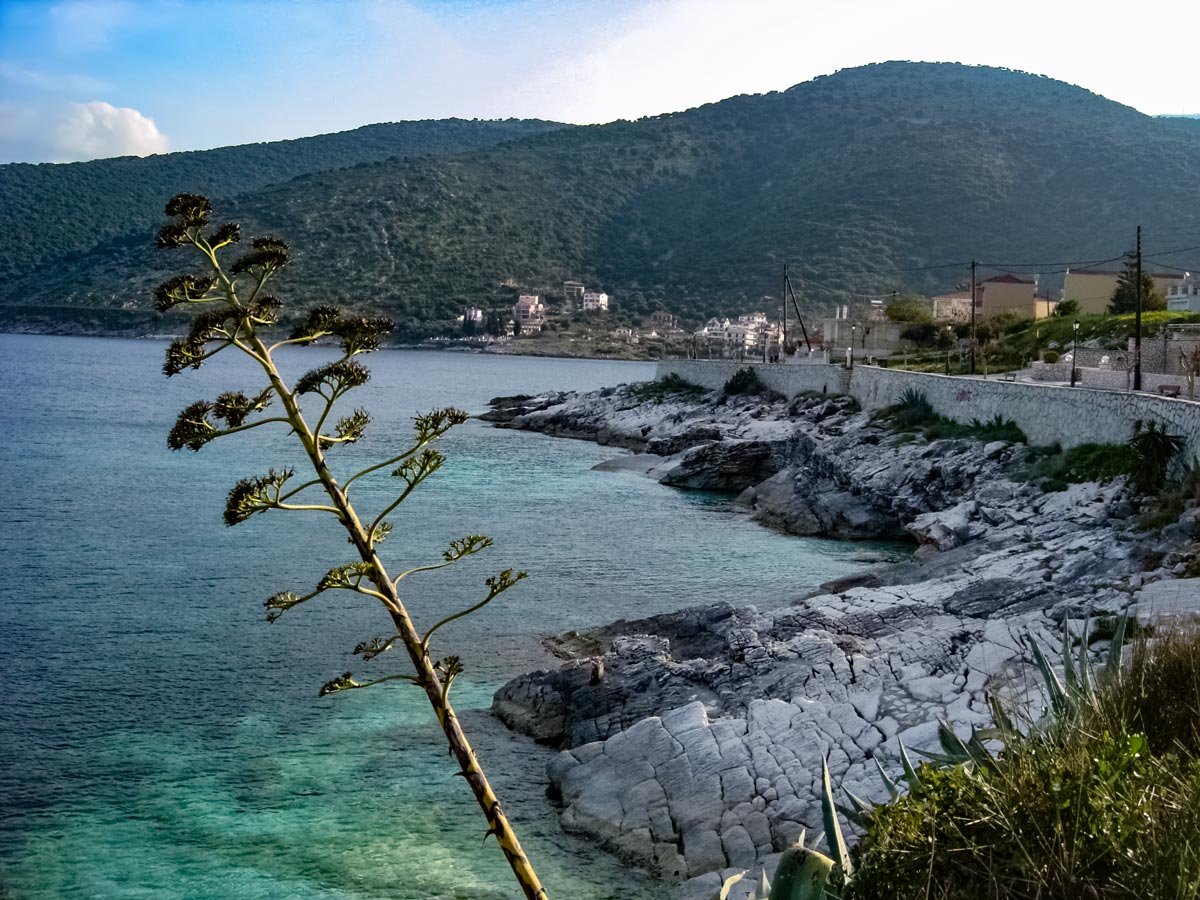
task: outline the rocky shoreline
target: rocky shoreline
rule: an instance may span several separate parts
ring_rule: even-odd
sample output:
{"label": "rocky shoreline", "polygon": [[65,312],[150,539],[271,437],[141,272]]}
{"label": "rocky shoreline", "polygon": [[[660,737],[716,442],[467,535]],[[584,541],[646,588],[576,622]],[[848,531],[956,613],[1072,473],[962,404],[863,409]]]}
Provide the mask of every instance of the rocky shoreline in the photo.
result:
{"label": "rocky shoreline", "polygon": [[1034,634],[1045,648],[1059,644],[1063,623],[1079,634],[1086,618],[1124,613],[1132,604],[1200,607],[1200,580],[1179,578],[1198,554],[1195,508],[1155,537],[1135,529],[1136,505],[1120,481],[1047,493],[1017,477],[1028,451],[1022,444],[961,439],[931,441],[893,432],[843,397],[810,396],[788,401],[751,396],[669,394],[624,386],[596,392],[497,399],[484,418],[506,427],[590,440],[635,451],[610,463],[683,488],[734,491],[756,520],[789,533],[849,539],[913,539],[913,559],[860,573],[769,611],[717,603],[639,621],[621,622],[552,641],[564,665],[517,678],[496,693],[493,711],[510,727],[563,750],[550,766],[551,789],[561,798],[563,824],[680,886],[677,897],[712,898],[731,871],[766,866],[803,831],[820,832],[819,775],[825,757],[836,782],[867,799],[886,799],[876,765],[896,774],[900,740],[909,750],[935,749],[939,717],[963,731],[989,723],[988,696],[1034,703],[1024,638]]}

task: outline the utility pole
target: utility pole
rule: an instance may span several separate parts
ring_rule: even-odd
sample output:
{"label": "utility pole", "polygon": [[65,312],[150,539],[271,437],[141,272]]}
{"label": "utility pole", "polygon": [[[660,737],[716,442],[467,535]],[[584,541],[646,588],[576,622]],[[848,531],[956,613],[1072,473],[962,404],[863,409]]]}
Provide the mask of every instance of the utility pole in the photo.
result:
{"label": "utility pole", "polygon": [[971,263],[971,336],[970,359],[970,375],[975,376],[976,334],[976,315],[977,299],[976,272],[977,262],[973,259]]}
{"label": "utility pole", "polygon": [[1134,376],[1133,388],[1136,392],[1142,390],[1142,370],[1141,347],[1142,330],[1141,326],[1142,304],[1142,262],[1141,239],[1141,228],[1139,224],[1136,235],[1136,280],[1135,294],[1136,300],[1135,323]]}
{"label": "utility pole", "polygon": [[781,357],[783,361],[786,361],[787,333],[787,289],[789,284],[788,271],[788,266],[785,261],[784,267],[782,293],[781,291],[782,316],[781,320],[782,326],[782,338]]}

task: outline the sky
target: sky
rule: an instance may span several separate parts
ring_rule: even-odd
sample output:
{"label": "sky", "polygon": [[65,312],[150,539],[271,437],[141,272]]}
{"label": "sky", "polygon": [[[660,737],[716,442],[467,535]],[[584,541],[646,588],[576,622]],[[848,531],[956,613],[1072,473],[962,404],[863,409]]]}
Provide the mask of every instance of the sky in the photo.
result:
{"label": "sky", "polygon": [[1102,0],[907,0],[395,0],[0,0],[0,162],[64,162],[121,155],[139,155],[299,137],[403,119],[532,117],[584,124],[677,111],[740,94],[780,90],[838,69],[894,59],[945,61],[1001,66],[1052,76],[1151,114],[1200,114],[1200,70],[1188,56],[1200,31],[1200,1],[1142,0],[1133,6]]}

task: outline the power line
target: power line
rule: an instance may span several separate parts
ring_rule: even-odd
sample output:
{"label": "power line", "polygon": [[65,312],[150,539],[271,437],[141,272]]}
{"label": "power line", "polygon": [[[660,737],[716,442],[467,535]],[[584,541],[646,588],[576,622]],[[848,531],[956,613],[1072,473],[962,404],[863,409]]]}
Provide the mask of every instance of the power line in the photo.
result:
{"label": "power line", "polygon": [[1200,245],[1162,251],[1156,251],[1155,253],[1143,254],[1143,257],[1170,255],[1200,249]]}

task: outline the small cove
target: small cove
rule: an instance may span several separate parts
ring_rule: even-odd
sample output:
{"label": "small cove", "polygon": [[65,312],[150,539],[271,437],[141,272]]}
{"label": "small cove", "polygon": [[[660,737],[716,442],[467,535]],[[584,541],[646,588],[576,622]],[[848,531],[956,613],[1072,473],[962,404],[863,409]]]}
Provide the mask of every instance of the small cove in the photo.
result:
{"label": "small cove", "polygon": [[[192,454],[167,452],[164,438],[178,410],[195,399],[253,385],[231,355],[169,381],[159,374],[163,344],[148,342],[1,335],[0,352],[9,397],[0,410],[1,499],[8,514],[0,540],[0,626],[6,694],[0,702],[0,737],[6,750],[0,781],[0,885],[18,897],[368,898],[397,897],[490,900],[517,896],[497,849],[482,845],[482,821],[453,772],[423,699],[399,685],[317,700],[318,686],[346,669],[373,676],[393,672],[386,657],[364,665],[349,650],[384,629],[379,612],[354,598],[322,599],[268,626],[260,603],[275,590],[309,587],[331,565],[350,560],[335,528],[314,515],[263,516],[231,530],[220,523],[225,494],[238,478],[297,461],[285,436],[253,432]],[[718,600],[768,606],[893,553],[895,548],[786,537],[758,527],[724,496],[676,491],[631,473],[592,471],[618,451],[584,442],[499,430],[473,420],[442,442],[449,462],[398,514],[386,555],[399,562],[435,560],[450,539],[478,531],[495,537],[497,548],[452,570],[415,581],[406,599],[424,624],[477,598],[484,578],[512,564],[532,576],[480,615],[447,627],[440,648],[464,656],[468,675],[456,686],[456,704],[553,897],[586,899],[658,897],[658,888],[587,843],[562,833],[542,793],[547,751],[509,735],[485,714],[492,693],[506,678],[553,662],[539,645],[541,636]],[[450,403],[480,413],[491,395],[596,387],[652,377],[651,364],[391,351],[369,357],[373,380],[350,400],[371,410],[376,422],[361,445],[345,449],[344,472],[375,460],[406,438],[413,414]],[[385,476],[370,483],[356,502],[377,509],[394,487]],[[292,355],[292,376],[330,357],[316,348]]]}

